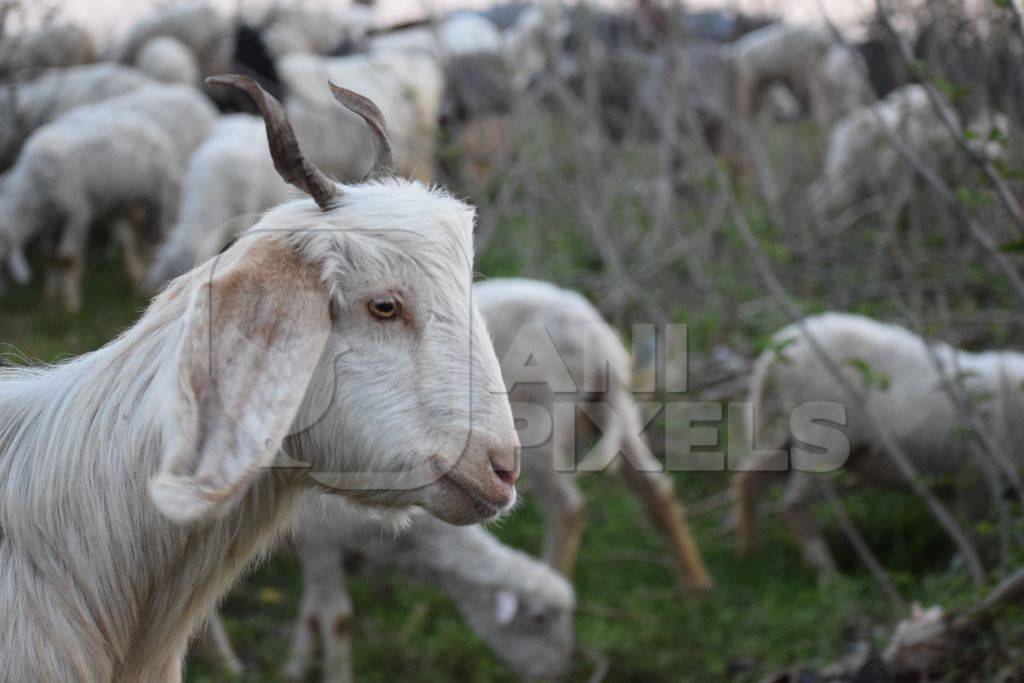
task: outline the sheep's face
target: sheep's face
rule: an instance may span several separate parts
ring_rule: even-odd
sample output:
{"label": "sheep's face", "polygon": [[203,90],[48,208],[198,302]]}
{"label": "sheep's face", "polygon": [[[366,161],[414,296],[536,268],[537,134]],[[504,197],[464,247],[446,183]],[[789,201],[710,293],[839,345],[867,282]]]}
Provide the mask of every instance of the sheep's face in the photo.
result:
{"label": "sheep's face", "polygon": [[504,589],[496,590],[484,599],[492,602],[466,611],[467,617],[476,631],[482,635],[490,647],[521,676],[527,679],[560,679],[568,673],[574,648],[572,617],[573,613],[572,590],[560,575],[551,576],[548,587],[538,595]]}
{"label": "sheep's face", "polygon": [[[281,465],[306,469],[309,480],[370,506],[398,509],[420,506],[447,522],[467,524],[498,516],[514,504],[519,444],[500,370],[481,316],[472,301],[472,211],[467,205],[413,183],[395,181],[348,188],[337,207],[322,212],[310,201],[291,202],[272,211],[231,249],[189,278],[208,278],[194,290],[177,382],[182,398],[162,471],[150,488],[159,507],[172,518],[195,519],[238,497],[259,470]],[[279,450],[290,458],[284,463],[273,460]]]}

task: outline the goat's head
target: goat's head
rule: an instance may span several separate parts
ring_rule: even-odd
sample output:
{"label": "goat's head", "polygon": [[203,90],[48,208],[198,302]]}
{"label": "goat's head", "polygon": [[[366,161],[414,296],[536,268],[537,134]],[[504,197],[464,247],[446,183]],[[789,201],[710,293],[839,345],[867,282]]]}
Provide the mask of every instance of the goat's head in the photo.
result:
{"label": "goat's head", "polygon": [[171,284],[163,296],[173,296],[179,287],[192,287],[179,364],[168,370],[178,402],[167,427],[164,460],[149,489],[159,510],[182,522],[217,514],[242,496],[262,469],[275,465],[305,468],[306,480],[372,506],[400,509],[418,505],[451,523],[471,523],[499,515],[514,503],[519,445],[498,365],[482,319],[471,298],[473,209],[463,203],[415,182],[394,178],[383,118],[371,101],[332,85],[337,100],[364,118],[375,135],[378,153],[367,183],[341,186],[303,159],[281,104],[248,79],[231,75],[210,80],[242,88],[255,100],[265,118],[271,153],[281,176],[313,197],[289,202],[272,210],[223,255]]}

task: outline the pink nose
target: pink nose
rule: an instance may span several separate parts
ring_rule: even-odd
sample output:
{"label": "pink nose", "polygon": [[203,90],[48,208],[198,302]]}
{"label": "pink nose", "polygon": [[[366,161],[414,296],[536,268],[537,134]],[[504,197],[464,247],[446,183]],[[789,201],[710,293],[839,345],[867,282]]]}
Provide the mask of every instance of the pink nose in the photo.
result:
{"label": "pink nose", "polygon": [[509,486],[514,486],[518,478],[520,467],[518,449],[490,449],[488,453],[492,469],[499,479]]}

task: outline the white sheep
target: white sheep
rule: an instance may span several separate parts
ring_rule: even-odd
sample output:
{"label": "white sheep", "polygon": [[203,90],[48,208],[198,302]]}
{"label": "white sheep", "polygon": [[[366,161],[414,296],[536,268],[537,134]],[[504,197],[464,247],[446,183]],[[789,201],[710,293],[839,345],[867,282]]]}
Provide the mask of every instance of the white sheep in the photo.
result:
{"label": "white sheep", "polygon": [[258,102],[266,120],[270,148],[281,175],[311,196],[272,209],[237,245],[166,287],[137,324],[98,351],[50,368],[10,368],[0,371],[0,597],[0,680],[178,680],[188,637],[241,572],[270,545],[293,516],[303,492],[330,486],[356,503],[400,514],[416,505],[451,523],[467,524],[497,517],[514,504],[518,446],[508,399],[500,390],[500,369],[471,298],[473,209],[436,189],[392,177],[384,124],[372,102],[337,87],[339,101],[365,114],[382,151],[366,183],[340,186],[303,158],[281,104],[241,76],[213,80],[243,88]]}
{"label": "white sheep", "polygon": [[73,24],[65,23],[51,23],[43,26],[36,30],[12,36],[0,41],[0,77],[9,78],[33,69],[67,67],[91,63],[96,60],[96,52],[92,38],[86,30]]}
{"label": "white sheep", "polygon": [[12,173],[0,202],[0,231],[4,236],[0,256],[15,281],[23,284],[29,276],[23,250],[28,241],[38,237],[51,237],[54,245],[47,281],[48,297],[61,297],[67,310],[77,312],[81,305],[80,284],[90,226],[101,219],[113,219],[114,238],[121,243],[129,276],[138,288],[146,274],[137,246],[138,233],[148,234],[151,241],[165,238],[176,215],[180,187],[186,161],[216,120],[216,112],[205,97],[191,86],[152,84],[96,104],[80,107],[34,132]]}
{"label": "white sheep", "polygon": [[[914,168],[903,159],[889,138],[894,137],[907,148],[935,168],[948,169],[956,158],[957,142],[940,119],[922,84],[910,84],[897,89],[881,100],[852,111],[835,124],[829,135],[822,180],[812,188],[812,197],[826,214],[835,214],[860,198],[880,195],[899,196],[913,178]],[[1007,122],[1003,114],[978,116],[969,127],[976,137],[971,144],[976,145],[978,151],[991,158],[998,158],[1004,145],[988,137],[993,128],[1005,134]]]}
{"label": "white sheep", "polygon": [[499,358],[516,417],[527,432],[520,431],[524,449],[523,462],[524,482],[543,510],[545,533],[543,558],[568,577],[572,572],[583,530],[584,499],[577,485],[574,448],[576,419],[555,421],[556,405],[580,408],[585,404],[602,403],[613,411],[604,428],[603,438],[587,458],[603,467],[621,453],[626,457],[616,464],[632,492],[643,501],[648,515],[665,536],[675,561],[676,572],[686,587],[707,590],[712,584],[671,482],[642,439],[638,409],[630,393],[632,384],[631,360],[618,337],[593,306],[579,294],[544,282],[522,279],[498,279],[480,282],[473,292],[485,320]]}
{"label": "white sheep", "polygon": [[[307,502],[297,526],[295,545],[303,569],[304,589],[290,658],[285,671],[289,679],[301,680],[314,663],[315,651],[321,652],[323,681],[349,681],[353,679],[351,648],[353,609],[346,587],[346,558],[354,560],[363,572],[375,575],[388,569],[435,586],[455,603],[475,633],[523,678],[557,678],[566,672],[573,650],[572,616],[575,598],[570,584],[550,567],[517,550],[507,547],[481,527],[453,527],[426,516],[417,518],[408,530],[387,531],[340,501],[320,499]],[[206,639],[221,666],[231,671],[238,659],[230,649],[212,642],[224,629],[213,626]]]}
{"label": "white sheep", "polygon": [[503,42],[501,34],[492,22],[481,16],[470,13],[457,13],[439,22],[378,34],[369,39],[368,48],[371,52],[406,51],[422,53],[440,61],[450,58],[468,54],[485,53],[497,54],[503,49]]}
{"label": "white sheep", "polygon": [[113,60],[128,65],[136,64],[142,50],[149,41],[158,36],[167,36],[175,38],[190,49],[194,55],[203,76],[222,73],[231,67],[234,48],[234,31],[231,23],[215,9],[201,0],[191,0],[166,7],[154,15],[136,24],[113,51],[111,56]]}
{"label": "white sheep", "polygon": [[812,119],[823,125],[826,120],[827,94],[822,69],[826,54],[833,42],[827,27],[777,22],[748,33],[731,45],[731,53],[736,75],[736,91],[737,112],[742,120],[750,120],[756,110],[761,93],[776,82],[782,82],[807,102]]}
{"label": "white sheep", "polygon": [[175,213],[182,172],[178,149],[169,136],[145,116],[102,103],[78,109],[34,132],[9,175],[0,204],[0,262],[4,262],[15,281],[23,285],[29,276],[24,254],[26,243],[37,238],[53,246],[48,255],[47,294],[50,299],[60,297],[68,311],[77,312],[81,305],[80,284],[91,225],[102,219],[112,220],[114,237],[122,245],[128,271],[137,284],[145,274],[134,242],[143,225],[156,225],[158,236],[170,228]]}
{"label": "white sheep", "polygon": [[[969,353],[938,342],[931,345],[905,328],[850,314],[826,313],[805,319],[806,333],[794,324],[774,334],[772,347],[758,358],[751,382],[750,397],[758,427],[748,427],[747,443],[753,443],[750,431],[759,436],[751,469],[737,475],[736,484],[742,545],[748,551],[757,544],[757,514],[769,487],[783,476],[780,472],[800,464],[801,470],[789,471],[782,505],[786,521],[799,542],[806,562],[822,572],[835,570],[835,563],[814,521],[811,507],[822,496],[815,473],[843,467],[860,485],[903,488],[908,485],[884,449],[878,433],[817,356],[807,339],[814,338],[854,385],[868,391],[868,403],[922,475],[966,483],[976,460],[970,453],[970,444],[956,433],[965,426],[962,416],[943,387],[943,381],[960,383],[982,417],[995,441],[1010,453],[1017,452],[1024,409],[1020,394],[1024,375],[1024,355],[1010,351]],[[837,424],[832,441],[804,425],[802,433],[794,433],[791,418],[800,406],[812,407],[811,402],[829,402],[842,407],[843,414],[817,415]],[[813,439],[827,450],[818,457],[799,445]],[[790,463],[790,448],[802,449],[801,462]]]}
{"label": "white sheep", "polygon": [[358,118],[331,105],[329,93],[325,95],[322,84],[327,81],[348,83],[377,102],[389,123],[396,166],[402,175],[428,181],[433,178],[439,112],[444,89],[444,77],[440,64],[421,54],[399,51],[333,58],[302,54],[285,55],[278,63],[279,74],[289,93],[287,107],[303,148],[308,149],[311,160],[341,179],[360,178],[374,153],[371,144],[360,132]]}
{"label": "white sheep", "polygon": [[363,40],[376,23],[376,12],[374,8],[361,4],[354,4],[344,7],[329,5],[317,7],[300,4],[275,3],[253,22],[260,28],[265,41],[273,56],[280,57],[292,53],[329,54],[347,43],[354,43]]}
{"label": "white sheep", "polygon": [[10,83],[0,86],[0,169],[7,169],[13,164],[25,140],[39,127],[76,107],[95,103],[130,91],[153,82],[136,70],[118,65],[105,63],[100,64],[48,70],[33,80],[21,83]]}
{"label": "white sheep", "polygon": [[222,117],[211,132],[190,158],[183,183],[177,221],[159,250],[149,273],[147,289],[154,290],[206,259],[217,254],[239,234],[257,222],[260,213],[284,200],[288,193],[288,186],[277,173],[267,152],[262,119],[245,113]]}
{"label": "white sheep", "polygon": [[869,104],[875,99],[874,91],[867,77],[867,68],[861,56],[857,51],[842,44],[834,44],[827,51],[822,68],[828,108],[828,120],[834,123],[850,112]]}
{"label": "white sheep", "polygon": [[136,67],[143,73],[157,81],[168,83],[180,83],[198,86],[200,77],[199,67],[196,61],[194,53],[182,42],[170,36],[157,36],[147,42],[140,51],[136,60]]}
{"label": "white sheep", "polygon": [[[217,121],[217,112],[211,101],[195,88],[184,84],[152,83],[107,100],[94,106],[98,108],[107,108],[134,113],[146,117],[155,126],[167,134],[177,150],[180,165],[183,169],[194,151],[213,129]],[[81,108],[74,113],[84,112],[87,108]]]}

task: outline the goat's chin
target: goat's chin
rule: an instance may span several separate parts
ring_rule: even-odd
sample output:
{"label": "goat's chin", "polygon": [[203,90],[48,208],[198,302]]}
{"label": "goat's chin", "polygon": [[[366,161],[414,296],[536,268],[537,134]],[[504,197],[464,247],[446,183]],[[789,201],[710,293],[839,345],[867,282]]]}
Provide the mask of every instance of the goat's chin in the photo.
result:
{"label": "goat's chin", "polygon": [[516,491],[512,486],[498,496],[487,486],[482,487],[476,486],[474,482],[446,476],[440,478],[425,490],[426,496],[420,505],[433,516],[449,524],[464,526],[495,520],[506,514],[514,507],[516,500]]}

